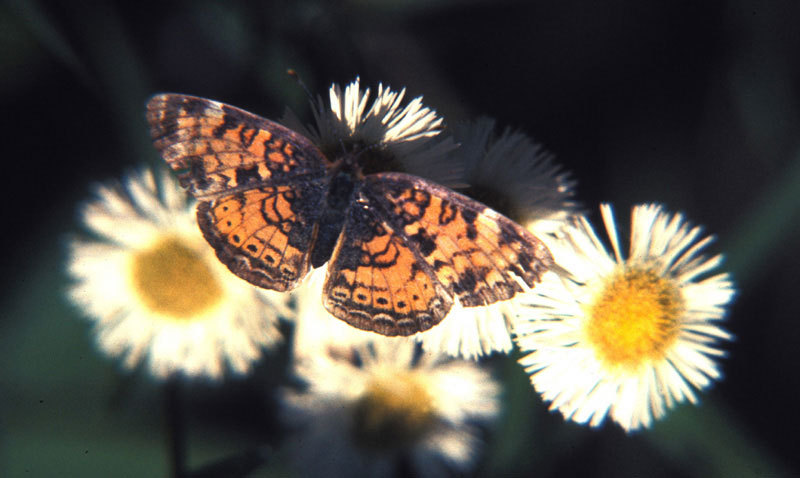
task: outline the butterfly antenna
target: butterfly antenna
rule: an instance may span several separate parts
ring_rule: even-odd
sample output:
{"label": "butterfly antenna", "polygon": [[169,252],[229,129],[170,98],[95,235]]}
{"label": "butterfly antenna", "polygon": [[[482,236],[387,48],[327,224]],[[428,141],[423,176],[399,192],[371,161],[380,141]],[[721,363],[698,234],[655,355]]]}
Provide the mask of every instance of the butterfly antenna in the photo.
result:
{"label": "butterfly antenna", "polygon": [[[354,159],[359,160],[361,156],[370,152],[381,149],[383,146],[382,142],[373,144],[365,145],[364,147],[354,151]],[[344,145],[342,142],[342,146],[344,149]],[[342,141],[340,138],[340,142]]]}
{"label": "butterfly antenna", "polygon": [[306,85],[301,78],[299,74],[296,70],[290,68],[285,72],[299,84],[306,94],[310,103],[314,105],[315,100],[312,94]]}

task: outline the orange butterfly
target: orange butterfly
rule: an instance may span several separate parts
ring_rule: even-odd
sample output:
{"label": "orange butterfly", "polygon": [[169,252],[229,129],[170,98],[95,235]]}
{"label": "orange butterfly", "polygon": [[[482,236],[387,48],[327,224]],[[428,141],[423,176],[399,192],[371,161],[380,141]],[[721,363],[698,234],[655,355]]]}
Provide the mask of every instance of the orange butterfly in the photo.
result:
{"label": "orange butterfly", "polygon": [[322,299],[328,312],[356,327],[389,336],[408,335],[434,327],[447,315],[456,296],[463,306],[481,306],[512,298],[521,288],[520,280],[531,288],[554,263],[543,243],[516,223],[476,201],[424,179],[399,172],[364,173],[356,153],[328,158],[307,138],[279,124],[231,106],[211,100],[184,95],[164,94],[153,97],[147,104],[147,116],[155,146],[189,192],[198,200],[197,219],[203,234],[221,260],[234,274],[260,287],[280,291],[295,289],[311,268],[329,264]]}

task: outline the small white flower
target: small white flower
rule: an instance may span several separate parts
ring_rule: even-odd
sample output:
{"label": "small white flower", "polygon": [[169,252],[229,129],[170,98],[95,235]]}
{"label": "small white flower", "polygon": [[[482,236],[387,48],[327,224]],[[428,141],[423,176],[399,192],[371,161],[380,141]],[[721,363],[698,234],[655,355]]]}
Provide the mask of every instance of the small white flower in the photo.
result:
{"label": "small white flower", "polygon": [[720,255],[709,258],[699,252],[711,241],[711,237],[700,238],[701,228],[689,226],[680,214],[669,214],[656,205],[643,205],[633,208],[629,256],[624,259],[610,205],[602,205],[601,210],[614,254],[609,254],[584,216],[565,229],[562,239],[548,243],[554,259],[573,276],[563,281],[551,273],[530,293],[523,297],[526,308],[515,325],[516,341],[523,353],[530,352],[519,361],[530,374],[533,386],[550,405],[551,410],[559,410],[567,419],[597,427],[608,416],[629,432],[650,425],[676,404],[686,400],[697,403],[695,389],[702,390],[722,376],[715,359],[724,355],[717,342],[732,337],[717,324],[734,294],[734,287],[727,273],[710,275],[722,262]]}
{"label": "small white flower", "polygon": [[441,355],[421,354],[413,342],[392,340],[376,336],[374,341],[353,347],[335,348],[335,343],[297,361],[297,375],[307,383],[307,391],[285,393],[285,419],[298,433],[291,441],[290,453],[304,476],[393,476],[403,460],[416,476],[448,476],[449,472],[467,472],[477,457],[476,449],[480,442],[477,425],[490,423],[499,411],[499,387],[487,372],[470,362],[443,359]]}
{"label": "small white flower", "polygon": [[328,103],[319,97],[313,109],[316,126],[306,128],[293,113],[287,112],[282,121],[287,126],[310,138],[330,159],[343,154],[357,154],[365,174],[388,171],[404,172],[445,184],[452,184],[460,173],[459,162],[447,157],[447,153],[457,147],[450,138],[440,139],[444,121],[433,110],[423,105],[421,96],[404,105],[405,89],[395,91],[379,83],[375,98],[370,103],[370,89],[362,89],[358,78],[343,89],[337,83],[330,86]]}
{"label": "small white flower", "polygon": [[131,369],[143,362],[156,378],[165,378],[175,374],[220,378],[227,366],[235,373],[245,373],[260,356],[263,346],[272,346],[281,339],[277,326],[278,315],[288,313],[285,304],[287,295],[259,290],[236,277],[222,265],[200,233],[195,220],[194,207],[173,179],[165,174],[157,185],[152,171],[146,170],[128,177],[124,184],[124,191],[104,186],[97,187],[98,198],[86,204],[82,210],[83,221],[97,239],[76,239],[72,241],[68,270],[75,281],[68,295],[94,323],[98,348],[108,355],[121,358],[125,368]]}

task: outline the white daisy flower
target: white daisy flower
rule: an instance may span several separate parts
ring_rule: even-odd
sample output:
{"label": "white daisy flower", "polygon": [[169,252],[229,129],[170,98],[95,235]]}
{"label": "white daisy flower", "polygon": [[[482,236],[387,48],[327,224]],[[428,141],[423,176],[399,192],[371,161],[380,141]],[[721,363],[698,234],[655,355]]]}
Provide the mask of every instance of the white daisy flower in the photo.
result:
{"label": "white daisy flower", "polygon": [[453,183],[460,173],[459,162],[447,159],[447,153],[457,147],[450,138],[441,139],[439,135],[443,128],[443,121],[434,110],[423,105],[421,96],[404,105],[405,89],[395,91],[379,83],[376,97],[370,103],[370,89],[361,90],[360,79],[357,78],[343,89],[337,83],[330,86],[328,103],[319,96],[313,110],[316,126],[307,128],[288,110],[282,121],[287,126],[307,136],[329,157],[350,153],[362,155],[359,161],[363,166],[365,174],[388,171],[404,172],[445,184]]}
{"label": "white daisy flower", "polygon": [[614,251],[611,256],[584,216],[565,229],[563,239],[548,244],[555,259],[573,276],[563,281],[550,272],[532,292],[524,296],[526,309],[515,325],[516,341],[523,353],[530,352],[519,361],[530,374],[533,386],[550,405],[551,410],[559,410],[567,419],[597,427],[608,415],[628,432],[649,426],[676,404],[684,401],[697,402],[696,390],[702,390],[721,377],[716,358],[724,356],[718,341],[732,339],[718,324],[735,292],[727,273],[712,274],[722,261],[720,254],[710,258],[700,253],[713,237],[701,237],[700,227],[690,227],[680,214],[669,214],[657,205],[643,205],[633,208],[629,257],[624,259],[610,205],[602,205],[601,212]]}
{"label": "white daisy flower", "polygon": [[284,393],[286,421],[296,430],[297,436],[290,441],[290,453],[303,476],[392,476],[405,467],[416,476],[449,476],[449,472],[467,472],[475,462],[480,441],[478,425],[492,423],[499,411],[499,386],[485,370],[470,362],[443,359],[441,355],[421,354],[413,342],[388,340],[378,336],[374,341],[345,349],[328,348],[297,362],[297,375],[308,384],[304,392]]}
{"label": "white daisy flower", "polygon": [[124,192],[107,186],[97,187],[97,199],[85,205],[82,211],[83,221],[97,238],[92,240],[76,239],[72,241],[68,270],[75,281],[68,295],[95,324],[97,346],[109,356],[121,358],[125,368],[131,369],[143,362],[156,378],[165,378],[175,374],[220,378],[227,366],[235,373],[246,373],[261,354],[262,347],[271,347],[282,338],[277,328],[278,315],[287,313],[285,294],[259,290],[234,276],[217,259],[197,227],[193,203],[188,202],[185,194],[171,177],[165,174],[157,185],[153,172],[146,170],[128,177],[124,184]]}
{"label": "white daisy flower", "polygon": [[[526,227],[539,237],[552,233],[564,225],[566,220],[575,213],[577,206],[573,200],[574,182],[553,161],[553,157],[523,134],[506,130],[498,137],[494,134],[495,122],[487,117],[454,128],[453,137],[461,146],[450,155],[460,157],[465,166],[463,182],[469,185],[463,192],[511,218]],[[423,344],[424,350],[441,351],[450,355],[473,359],[496,352],[509,353],[513,348],[511,327],[517,312],[517,297],[485,307],[463,307],[456,303],[448,316],[437,326],[414,337]]]}

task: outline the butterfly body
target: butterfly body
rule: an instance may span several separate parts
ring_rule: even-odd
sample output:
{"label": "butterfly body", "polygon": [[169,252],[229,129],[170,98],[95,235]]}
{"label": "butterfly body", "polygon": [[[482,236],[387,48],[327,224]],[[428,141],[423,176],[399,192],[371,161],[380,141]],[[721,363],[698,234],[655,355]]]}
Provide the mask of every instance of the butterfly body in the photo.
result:
{"label": "butterfly body", "polygon": [[283,292],[296,288],[312,267],[328,266],[322,301],[329,312],[354,326],[386,335],[409,335],[433,327],[445,317],[457,298],[463,306],[480,306],[511,298],[526,286],[533,286],[553,262],[544,244],[521,227],[478,202],[421,178],[398,172],[364,172],[359,151],[346,152],[329,159],[309,139],[274,122],[221,103],[189,96],[167,94],[154,96],[148,104],[148,117],[155,146],[189,192],[198,199],[198,225],[222,262],[238,276],[258,286]]}

